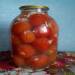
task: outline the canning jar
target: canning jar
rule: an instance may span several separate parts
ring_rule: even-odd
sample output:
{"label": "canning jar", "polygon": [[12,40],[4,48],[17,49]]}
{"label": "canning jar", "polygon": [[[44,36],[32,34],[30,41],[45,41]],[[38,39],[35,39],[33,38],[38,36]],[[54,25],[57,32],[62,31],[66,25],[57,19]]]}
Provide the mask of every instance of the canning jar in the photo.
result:
{"label": "canning jar", "polygon": [[12,59],[15,65],[19,67],[23,67],[36,70],[37,69],[42,69],[46,67],[52,63],[56,60],[57,52],[58,36],[58,28],[57,24],[54,19],[50,16],[49,17],[48,12],[49,8],[46,6],[40,6],[24,5],[26,6],[21,6],[20,8],[21,12],[13,21],[11,27],[11,40],[12,52],[11,56],[12,54]]}

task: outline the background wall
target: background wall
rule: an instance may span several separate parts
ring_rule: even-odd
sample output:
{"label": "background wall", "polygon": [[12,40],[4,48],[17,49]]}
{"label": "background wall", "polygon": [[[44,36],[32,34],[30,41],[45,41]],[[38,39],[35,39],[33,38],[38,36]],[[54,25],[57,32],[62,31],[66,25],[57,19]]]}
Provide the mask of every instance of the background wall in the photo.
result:
{"label": "background wall", "polygon": [[33,5],[31,4],[36,5],[46,5],[50,8],[49,12],[49,16],[50,14],[57,22],[59,26],[60,30],[59,35],[59,39],[58,50],[62,50],[60,51],[65,50],[65,51],[69,50],[67,51],[75,50],[75,0],[0,0],[0,50],[5,50],[9,49],[10,46],[9,41],[9,30],[11,22],[14,18],[14,17],[20,13],[20,10],[18,8],[22,5],[26,4],[30,5],[28,4]]}

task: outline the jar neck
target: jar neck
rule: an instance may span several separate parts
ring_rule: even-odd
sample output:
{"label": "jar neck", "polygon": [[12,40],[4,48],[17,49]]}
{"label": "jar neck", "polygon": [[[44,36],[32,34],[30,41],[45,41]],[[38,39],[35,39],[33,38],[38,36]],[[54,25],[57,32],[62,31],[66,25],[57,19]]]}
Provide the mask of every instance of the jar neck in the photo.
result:
{"label": "jar neck", "polygon": [[41,9],[37,9],[31,10],[33,9],[29,10],[21,10],[21,14],[23,15],[27,15],[33,13],[42,13],[47,14],[49,12]]}

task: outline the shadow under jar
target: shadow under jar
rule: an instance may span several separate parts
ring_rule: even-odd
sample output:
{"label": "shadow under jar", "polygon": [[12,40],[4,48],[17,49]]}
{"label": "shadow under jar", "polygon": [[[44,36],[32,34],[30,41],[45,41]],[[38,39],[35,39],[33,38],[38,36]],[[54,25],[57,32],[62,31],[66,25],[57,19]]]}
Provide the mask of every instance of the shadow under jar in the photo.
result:
{"label": "shadow under jar", "polygon": [[12,23],[11,30],[11,38],[12,54],[12,59],[16,66],[21,67],[25,67],[26,69],[37,70],[42,69],[46,67],[52,63],[56,60],[57,52],[58,35],[58,27],[55,21],[52,17],[48,15],[48,10],[50,9],[46,6],[37,6],[27,5],[29,6],[25,5],[27,6],[21,6],[20,8],[21,12],[20,15],[15,18]]}

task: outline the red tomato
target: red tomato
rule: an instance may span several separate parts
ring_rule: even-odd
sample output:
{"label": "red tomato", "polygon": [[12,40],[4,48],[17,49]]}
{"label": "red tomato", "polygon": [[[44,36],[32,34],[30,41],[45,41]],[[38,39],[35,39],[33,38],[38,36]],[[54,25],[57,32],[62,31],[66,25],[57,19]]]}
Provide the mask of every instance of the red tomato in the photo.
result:
{"label": "red tomato", "polygon": [[35,48],[37,48],[40,52],[44,52],[48,50],[49,46],[49,40],[46,38],[42,37],[40,38],[39,38],[36,40],[35,41],[33,44]]}
{"label": "red tomato", "polygon": [[25,30],[30,30],[31,29],[31,25],[27,22],[26,22],[20,21],[22,22],[18,22],[14,23],[11,30],[12,30],[12,33],[16,34],[20,34],[22,32],[27,31]]}
{"label": "red tomato", "polygon": [[18,55],[14,55],[13,58],[13,62],[14,62],[16,66],[24,66],[25,65],[25,61],[24,58],[23,58]]}
{"label": "red tomato", "polygon": [[51,35],[51,29],[45,25],[40,25],[42,26],[35,27],[34,30],[36,36],[38,37],[42,36],[40,37],[46,37]]}
{"label": "red tomato", "polygon": [[20,40],[21,38],[22,42],[27,43],[31,43],[35,40],[35,36],[33,32],[28,31],[26,32],[25,32],[20,35]]}
{"label": "red tomato", "polygon": [[20,55],[25,58],[30,58],[36,54],[34,53],[36,53],[34,48],[30,45],[20,45],[17,49],[19,55]]}
{"label": "red tomato", "polygon": [[57,54],[57,47],[55,46],[50,46],[50,47],[47,52],[47,54],[51,63],[52,63],[56,60]]}
{"label": "red tomato", "polygon": [[57,25],[57,24],[54,19],[50,17],[48,25],[50,27],[53,34],[53,35],[57,33],[58,33],[59,29]]}
{"label": "red tomato", "polygon": [[29,22],[34,26],[38,26],[45,23],[48,19],[47,15],[43,14],[32,14],[29,18]]}
{"label": "red tomato", "polygon": [[11,40],[13,53],[16,54],[17,50],[16,49],[21,43],[20,38],[19,40],[18,36],[14,35],[11,35]]}
{"label": "red tomato", "polygon": [[56,36],[54,36],[50,39],[51,41],[50,47],[51,46],[57,46],[58,44],[58,36],[54,35]]}
{"label": "red tomato", "polygon": [[44,55],[41,55],[33,57],[30,61],[30,64],[33,69],[39,69],[43,68],[47,66],[49,62],[49,60],[48,56]]}
{"label": "red tomato", "polygon": [[53,40],[52,45],[56,45],[57,47],[58,43],[58,36],[54,37]]}
{"label": "red tomato", "polygon": [[21,42],[19,38],[18,37],[18,36],[12,34],[11,37],[11,41],[13,45],[17,45],[21,44]]}
{"label": "red tomato", "polygon": [[17,46],[13,44],[12,45],[12,54],[16,54],[15,55],[17,54],[17,50],[16,50],[18,46]]}
{"label": "red tomato", "polygon": [[56,51],[57,51],[57,46],[55,45],[51,45],[49,49],[49,50]]}

